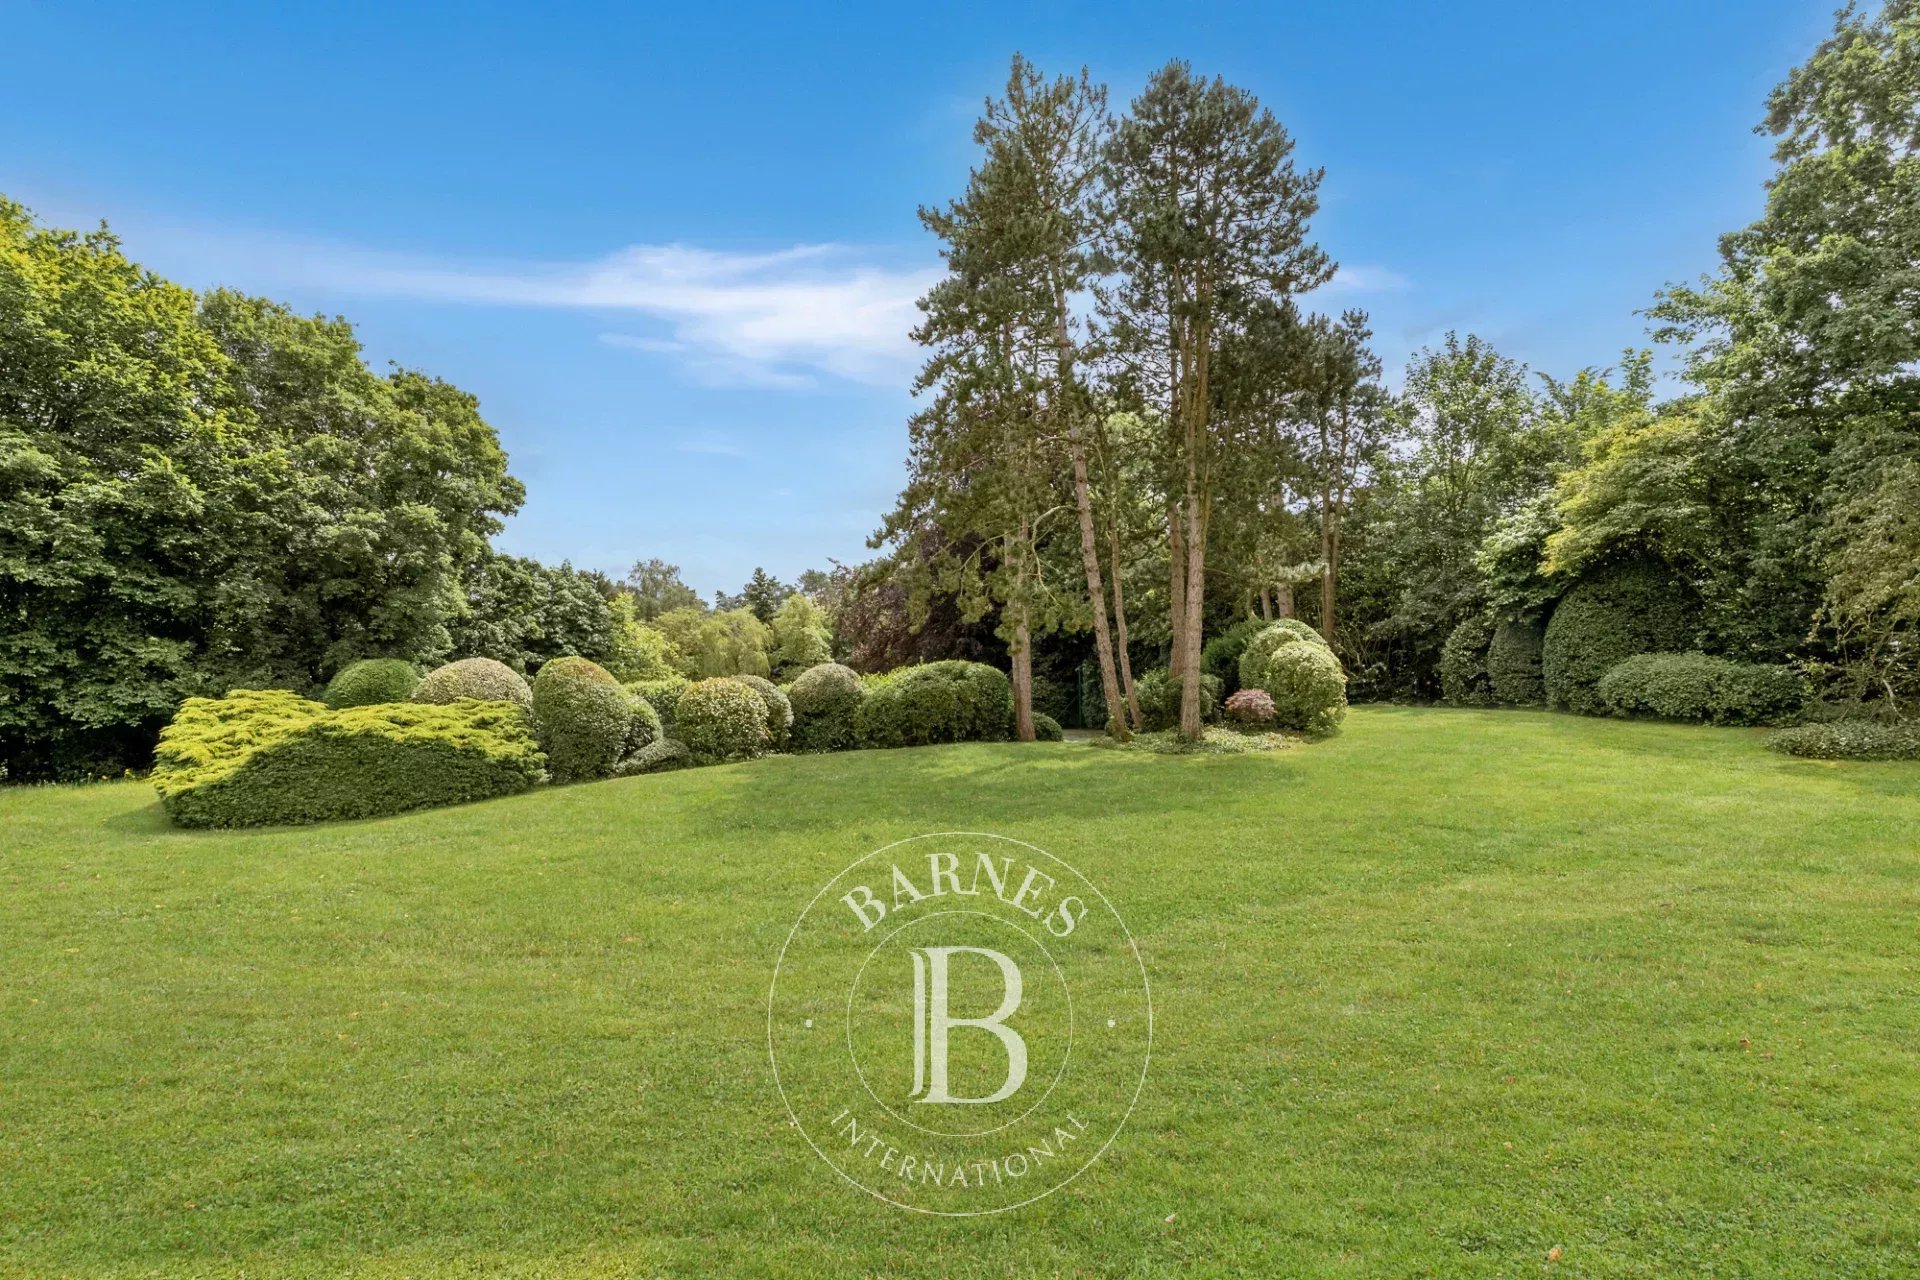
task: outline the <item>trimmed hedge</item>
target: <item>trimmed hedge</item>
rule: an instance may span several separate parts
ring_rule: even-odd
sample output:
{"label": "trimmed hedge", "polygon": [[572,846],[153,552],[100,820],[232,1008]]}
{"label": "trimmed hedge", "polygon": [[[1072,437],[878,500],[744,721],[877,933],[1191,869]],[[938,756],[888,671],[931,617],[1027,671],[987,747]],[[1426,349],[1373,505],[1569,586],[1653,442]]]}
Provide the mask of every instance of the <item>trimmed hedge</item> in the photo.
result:
{"label": "trimmed hedge", "polygon": [[288,692],[240,690],[219,699],[189,698],[161,736],[152,782],[170,819],[185,827],[229,827],[303,823],[382,816],[418,808],[464,802],[525,790],[543,778],[543,761],[524,710],[510,701],[377,704],[332,710]]}
{"label": "trimmed hedge", "polygon": [[1516,620],[1504,622],[1495,627],[1487,650],[1486,663],[1493,699],[1497,704],[1517,706],[1536,706],[1545,702],[1545,689],[1541,674],[1542,630],[1537,623]]}
{"label": "trimmed hedge", "polygon": [[1920,760],[1920,724],[1910,722],[1890,723],[1856,719],[1802,725],[1777,731],[1768,736],[1767,744],[1771,749],[1798,757],[1839,760]]}
{"label": "trimmed hedge", "polygon": [[826,663],[809,668],[794,680],[787,692],[794,716],[790,738],[794,749],[802,751],[831,751],[849,749],[857,744],[855,716],[859,706],[868,695],[868,689],[856,672],[840,664]]}
{"label": "trimmed hedge", "polygon": [[646,699],[627,686],[622,687],[628,702],[629,722],[621,753],[622,762],[638,752],[663,739],[665,735],[662,718]]}
{"label": "trimmed hedge", "polygon": [[1345,693],[1347,678],[1337,657],[1326,646],[1303,643],[1283,643],[1271,653],[1254,686],[1265,691],[1273,700],[1277,725],[1315,734],[1332,732],[1344,717],[1347,706]]}
{"label": "trimmed hedge", "polygon": [[1248,640],[1239,660],[1239,683],[1242,688],[1261,687],[1261,679],[1269,659],[1282,646],[1300,642],[1311,643],[1324,649],[1328,648],[1326,641],[1317,631],[1296,619],[1289,618],[1266,624]]}
{"label": "trimmed hedge", "polygon": [[[1180,684],[1172,679],[1169,667],[1156,667],[1136,678],[1134,688],[1141,712],[1143,732],[1156,732],[1176,728],[1179,723],[1182,692]],[[1217,717],[1223,683],[1219,677],[1203,671],[1200,678],[1202,722],[1211,722]]]}
{"label": "trimmed hedge", "polygon": [[412,664],[400,659],[366,659],[351,663],[337,672],[325,689],[322,700],[328,708],[337,709],[355,706],[408,701],[420,682],[419,674]]}
{"label": "trimmed hedge", "polygon": [[532,684],[533,713],[541,747],[547,754],[549,771],[556,784],[611,777],[627,743],[632,715],[630,695],[611,674],[597,664],[580,657],[558,657],[544,663]]}
{"label": "trimmed hedge", "polygon": [[694,761],[689,750],[683,742],[669,738],[660,738],[620,761],[616,769],[616,776],[625,777],[651,772],[660,772],[692,765]]}
{"label": "trimmed hedge", "polygon": [[787,749],[794,715],[792,706],[787,694],[767,678],[751,675],[742,675],[735,677],[753,689],[765,705],[765,720],[771,750],[778,752]]}
{"label": "trimmed hedge", "polygon": [[982,663],[949,660],[900,669],[872,685],[855,713],[855,735],[862,746],[883,748],[976,740],[1005,740],[1011,735],[1011,684],[1006,674]]}
{"label": "trimmed hedge", "polygon": [[1243,619],[1205,643],[1202,650],[1201,665],[1203,671],[1220,679],[1223,690],[1230,693],[1240,687],[1240,660],[1250,640],[1269,624],[1261,619]]}
{"label": "trimmed hedge", "polygon": [[459,660],[437,668],[421,680],[410,696],[415,703],[446,704],[465,698],[480,700],[511,700],[531,712],[534,703],[530,687],[524,678],[504,664],[493,659],[476,657]]}
{"label": "trimmed hedge", "polygon": [[1053,742],[1064,742],[1064,732],[1059,722],[1051,715],[1044,712],[1034,711],[1033,720],[1036,741]]}
{"label": "trimmed hedge", "polygon": [[1742,663],[1693,651],[1684,653],[1650,653],[1633,656],[1613,666],[1596,685],[1595,696],[1610,714],[1626,717],[1639,716],[1717,724],[1760,724],[1776,722],[1793,714],[1805,699],[1799,675],[1788,666]]}
{"label": "trimmed hedge", "polygon": [[693,683],[680,698],[677,710],[677,734],[697,763],[712,763],[764,755],[770,744],[766,703],[751,685],[736,677],[717,677]]}
{"label": "trimmed hedge", "polygon": [[630,682],[625,685],[629,692],[640,696],[658,713],[667,736],[672,736],[679,699],[692,683],[688,678],[675,674],[669,676]]}
{"label": "trimmed hedge", "polygon": [[1604,714],[1605,708],[1596,691],[1600,679],[1617,663],[1641,653],[1684,651],[1693,647],[1694,595],[1664,567],[1636,561],[1608,569],[1577,583],[1559,602],[1544,634],[1541,671],[1549,706],[1586,714]]}
{"label": "trimmed hedge", "polygon": [[1495,630],[1491,619],[1482,614],[1467,619],[1454,628],[1443,645],[1440,658],[1440,669],[1443,697],[1448,703],[1463,706],[1489,706],[1495,701],[1489,667],[1489,649]]}

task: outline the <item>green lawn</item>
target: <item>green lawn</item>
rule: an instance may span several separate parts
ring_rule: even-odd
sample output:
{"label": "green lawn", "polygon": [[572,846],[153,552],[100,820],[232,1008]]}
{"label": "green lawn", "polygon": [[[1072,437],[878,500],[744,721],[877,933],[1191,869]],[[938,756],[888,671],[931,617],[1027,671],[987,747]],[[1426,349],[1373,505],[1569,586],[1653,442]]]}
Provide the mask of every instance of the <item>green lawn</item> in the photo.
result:
{"label": "green lawn", "polygon": [[[982,745],[793,758],[583,786],[376,822],[245,834],[172,831],[143,784],[0,790],[0,1275],[917,1276],[957,1275],[1912,1276],[1920,1269],[1920,767],[1799,762],[1764,752],[1758,734],[1516,713],[1364,708],[1335,740],[1268,755],[1176,758],[1057,745]],[[1131,1123],[1101,1162],[1059,1194],[1007,1215],[946,1221],[896,1211],[841,1184],[790,1127],[766,1063],[765,996],[779,944],[816,887],[860,854],[906,835],[953,829],[989,830],[1037,843],[1087,872],[1125,916],[1151,974],[1158,1026],[1151,1073]]]}

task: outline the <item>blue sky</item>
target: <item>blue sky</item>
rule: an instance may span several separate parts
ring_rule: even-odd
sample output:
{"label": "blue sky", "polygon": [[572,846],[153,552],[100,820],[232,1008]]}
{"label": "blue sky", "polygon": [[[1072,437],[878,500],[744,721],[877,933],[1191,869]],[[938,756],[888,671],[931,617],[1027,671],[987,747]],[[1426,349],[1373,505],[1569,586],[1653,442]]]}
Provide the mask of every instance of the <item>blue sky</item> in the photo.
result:
{"label": "blue sky", "polygon": [[1294,132],[1300,161],[1327,169],[1316,236],[1343,268],[1318,305],[1368,307],[1389,370],[1451,328],[1480,333],[1507,354],[1562,377],[1645,339],[1639,310],[1661,284],[1711,269],[1715,238],[1758,212],[1769,144],[1752,133],[1766,93],[1825,33],[1834,0],[1623,0],[1606,6],[1511,3],[535,6],[22,5],[0,1],[8,109],[0,113],[0,190],[62,226],[110,221],[139,260],[190,286],[225,284],[354,320],[371,360],[426,368],[478,394],[530,495],[501,541],[506,550],[615,571],[648,555],[675,561],[699,590],[736,589],[757,563],[788,579],[833,557],[856,561],[900,482],[914,356],[903,335],[938,258],[914,210],[958,193],[971,158],[970,123],[1018,49],[1049,71],[1088,66],[1123,105],[1154,68],[1175,55],[1254,91]]}

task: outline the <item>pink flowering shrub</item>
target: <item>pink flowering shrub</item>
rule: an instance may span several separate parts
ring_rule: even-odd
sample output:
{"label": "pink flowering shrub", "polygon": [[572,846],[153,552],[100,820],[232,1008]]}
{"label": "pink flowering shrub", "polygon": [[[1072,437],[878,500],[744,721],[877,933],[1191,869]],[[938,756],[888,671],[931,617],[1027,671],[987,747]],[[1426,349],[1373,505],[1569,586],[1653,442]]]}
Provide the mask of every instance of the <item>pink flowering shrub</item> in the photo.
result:
{"label": "pink flowering shrub", "polygon": [[1276,718],[1277,713],[1273,698],[1265,689],[1247,688],[1236,692],[1226,700],[1225,709],[1228,716],[1237,723],[1250,726],[1271,724]]}

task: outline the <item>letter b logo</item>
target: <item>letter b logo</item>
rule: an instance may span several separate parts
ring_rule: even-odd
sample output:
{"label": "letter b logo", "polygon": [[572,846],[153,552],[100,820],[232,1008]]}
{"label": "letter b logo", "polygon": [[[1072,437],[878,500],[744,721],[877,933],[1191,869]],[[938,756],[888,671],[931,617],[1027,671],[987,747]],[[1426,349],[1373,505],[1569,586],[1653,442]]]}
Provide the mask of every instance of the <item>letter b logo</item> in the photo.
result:
{"label": "letter b logo", "polygon": [[[912,949],[914,1033],[913,1048],[914,1087],[910,1096],[922,1103],[991,1104],[1012,1096],[1024,1083],[1027,1072],[1027,1046],[1024,1038],[1006,1022],[1020,1006],[1023,993],[1021,970],[1009,956],[990,948],[975,946],[941,946]],[[1007,1060],[1006,1075],[998,1089],[983,1097],[955,1097],[949,1089],[949,1037],[954,1028],[977,1028],[999,1039]],[[953,1017],[949,1007],[949,966],[954,955],[982,956],[998,967],[1002,981],[1002,998],[997,1009],[983,1017]]]}

